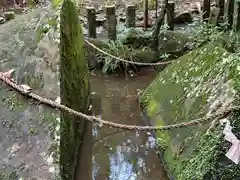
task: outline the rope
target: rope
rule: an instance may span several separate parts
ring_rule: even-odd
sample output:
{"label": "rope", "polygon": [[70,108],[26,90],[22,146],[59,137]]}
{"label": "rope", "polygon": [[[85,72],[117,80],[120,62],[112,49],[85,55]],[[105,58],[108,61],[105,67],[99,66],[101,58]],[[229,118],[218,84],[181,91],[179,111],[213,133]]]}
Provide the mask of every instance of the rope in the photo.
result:
{"label": "rope", "polygon": [[90,42],[86,39],[84,39],[85,42],[95,49],[103,54],[112,58],[120,61],[123,62],[136,65],[147,66],[153,66],[164,65],[172,63],[173,61],[158,62],[156,63],[145,63],[137,62],[126,60],[121,58],[108,53],[108,52],[105,51],[97,47],[97,46]]}
{"label": "rope", "polygon": [[176,128],[186,127],[191,126],[202,123],[205,123],[211,121],[211,120],[216,118],[218,119],[222,118],[226,116],[233,111],[238,110],[240,109],[240,106],[234,106],[227,109],[226,110],[216,114],[211,115],[207,117],[197,119],[186,122],[182,122],[182,123],[164,126],[141,126],[122,124],[112,122],[104,120],[101,119],[94,116],[89,116],[80,112],[74,110],[68,107],[51,100],[47,98],[42,97],[30,91],[26,91],[22,86],[17,84],[13,81],[6,77],[4,75],[1,71],[0,74],[0,80],[10,87],[17,91],[21,94],[26,96],[39,102],[40,104],[44,104],[57,109],[62,110],[69,113],[83,118],[89,121],[96,123],[100,123],[100,124],[115,128],[127,130],[149,131],[159,131],[170,130]]}

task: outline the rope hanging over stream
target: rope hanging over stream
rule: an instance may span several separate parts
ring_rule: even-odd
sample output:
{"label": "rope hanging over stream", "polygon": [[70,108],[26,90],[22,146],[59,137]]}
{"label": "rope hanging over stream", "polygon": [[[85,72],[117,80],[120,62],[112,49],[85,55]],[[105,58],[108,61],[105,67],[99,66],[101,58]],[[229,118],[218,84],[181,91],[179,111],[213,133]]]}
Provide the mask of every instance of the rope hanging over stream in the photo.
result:
{"label": "rope hanging over stream", "polygon": [[[157,62],[158,63],[145,63],[137,62],[126,60],[122,58],[115,56],[97,47],[97,46],[90,42],[86,39],[84,39],[85,42],[95,49],[103,54],[112,58],[118,60],[122,62],[136,65],[147,66],[156,66],[170,64],[174,61]],[[175,61],[177,60],[173,60]]]}
{"label": "rope hanging over stream", "polygon": [[51,100],[47,98],[42,97],[30,91],[26,91],[22,86],[17,84],[12,80],[11,80],[4,75],[4,73],[0,72],[0,81],[4,82],[7,85],[16,91],[17,91],[22,95],[24,95],[39,102],[39,103],[47,105],[53,108],[57,108],[58,109],[69,113],[83,118],[94,123],[99,123],[106,126],[115,128],[120,129],[128,130],[149,131],[159,131],[170,130],[176,128],[186,127],[209,122],[212,120],[220,119],[227,116],[228,115],[233,111],[239,110],[240,106],[234,106],[227,109],[226,110],[216,114],[213,114],[207,117],[196,119],[186,122],[182,122],[182,123],[164,126],[141,126],[122,124],[112,122],[105,120],[103,120],[94,116],[90,116],[74,110],[68,107]]}

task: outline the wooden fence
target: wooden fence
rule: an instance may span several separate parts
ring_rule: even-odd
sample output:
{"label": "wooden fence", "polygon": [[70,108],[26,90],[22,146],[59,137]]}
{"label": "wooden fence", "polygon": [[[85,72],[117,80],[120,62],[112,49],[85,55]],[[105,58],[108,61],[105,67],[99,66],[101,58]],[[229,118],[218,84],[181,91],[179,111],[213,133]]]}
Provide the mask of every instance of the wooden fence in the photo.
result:
{"label": "wooden fence", "polygon": [[[224,1],[226,0],[218,0],[217,4],[216,4],[215,8],[211,8],[211,0],[204,0],[203,3],[201,15],[203,21],[211,23],[217,25],[221,22],[227,22],[229,28],[233,28],[236,30],[240,30],[240,1],[230,0]],[[116,25],[117,27],[116,9],[114,5],[112,6],[106,6],[106,24],[108,35],[108,39],[112,40],[116,40]],[[96,12],[95,8],[91,7],[87,7],[88,34],[90,38],[96,38],[96,25],[97,27],[96,18]],[[125,26],[129,28],[136,26],[136,5],[128,5],[125,9],[126,15]],[[175,5],[174,1],[169,1],[167,5],[166,10],[167,19],[166,19],[169,30],[174,30]],[[145,0],[144,9],[144,21],[143,26],[146,30],[149,26],[148,21],[148,4],[147,0]],[[156,17],[157,15],[157,8],[156,9]],[[157,2],[156,5],[157,6]]]}

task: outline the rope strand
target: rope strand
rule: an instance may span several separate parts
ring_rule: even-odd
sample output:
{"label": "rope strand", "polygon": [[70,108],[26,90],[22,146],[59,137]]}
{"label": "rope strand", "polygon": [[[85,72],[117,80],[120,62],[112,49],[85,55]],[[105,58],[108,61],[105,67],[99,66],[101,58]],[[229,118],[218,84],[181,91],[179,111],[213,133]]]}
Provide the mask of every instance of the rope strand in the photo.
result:
{"label": "rope strand", "polygon": [[[153,66],[164,65],[172,63],[173,61],[158,62],[156,63],[145,63],[137,62],[126,60],[121,58],[108,53],[108,52],[105,51],[97,47],[97,46],[90,42],[86,39],[84,39],[85,42],[95,49],[103,54],[112,58],[120,61],[123,62],[136,65],[147,66]],[[175,59],[174,61],[176,61]]]}
{"label": "rope strand", "polygon": [[149,131],[159,131],[170,130],[176,128],[186,127],[191,126],[202,123],[210,122],[212,120],[216,118],[218,119],[222,118],[226,116],[233,111],[238,110],[240,109],[240,106],[234,106],[227,109],[226,110],[216,114],[211,115],[207,117],[197,119],[186,122],[182,122],[182,123],[164,126],[141,126],[122,124],[112,122],[105,120],[103,120],[94,116],[90,116],[74,110],[64,105],[58,103],[47,98],[42,97],[32,92],[28,91],[27,91],[21,86],[17,84],[13,81],[5,77],[3,73],[0,73],[0,80],[6,84],[10,87],[17,91],[22,95],[24,95],[39,102],[39,103],[44,104],[57,109],[65,111],[69,113],[83,118],[89,121],[96,123],[100,123],[109,127],[110,127],[127,130]]}

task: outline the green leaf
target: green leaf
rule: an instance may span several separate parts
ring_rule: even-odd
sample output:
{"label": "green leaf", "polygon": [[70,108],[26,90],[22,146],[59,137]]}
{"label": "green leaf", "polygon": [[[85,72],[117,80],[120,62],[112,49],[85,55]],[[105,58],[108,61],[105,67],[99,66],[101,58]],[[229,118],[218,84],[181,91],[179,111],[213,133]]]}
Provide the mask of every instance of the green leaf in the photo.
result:
{"label": "green leaf", "polygon": [[52,4],[53,8],[55,8],[59,7],[59,5],[64,1],[62,0],[52,0]]}
{"label": "green leaf", "polygon": [[49,26],[53,26],[57,25],[57,17],[53,17],[52,19],[51,17],[48,21]]}

